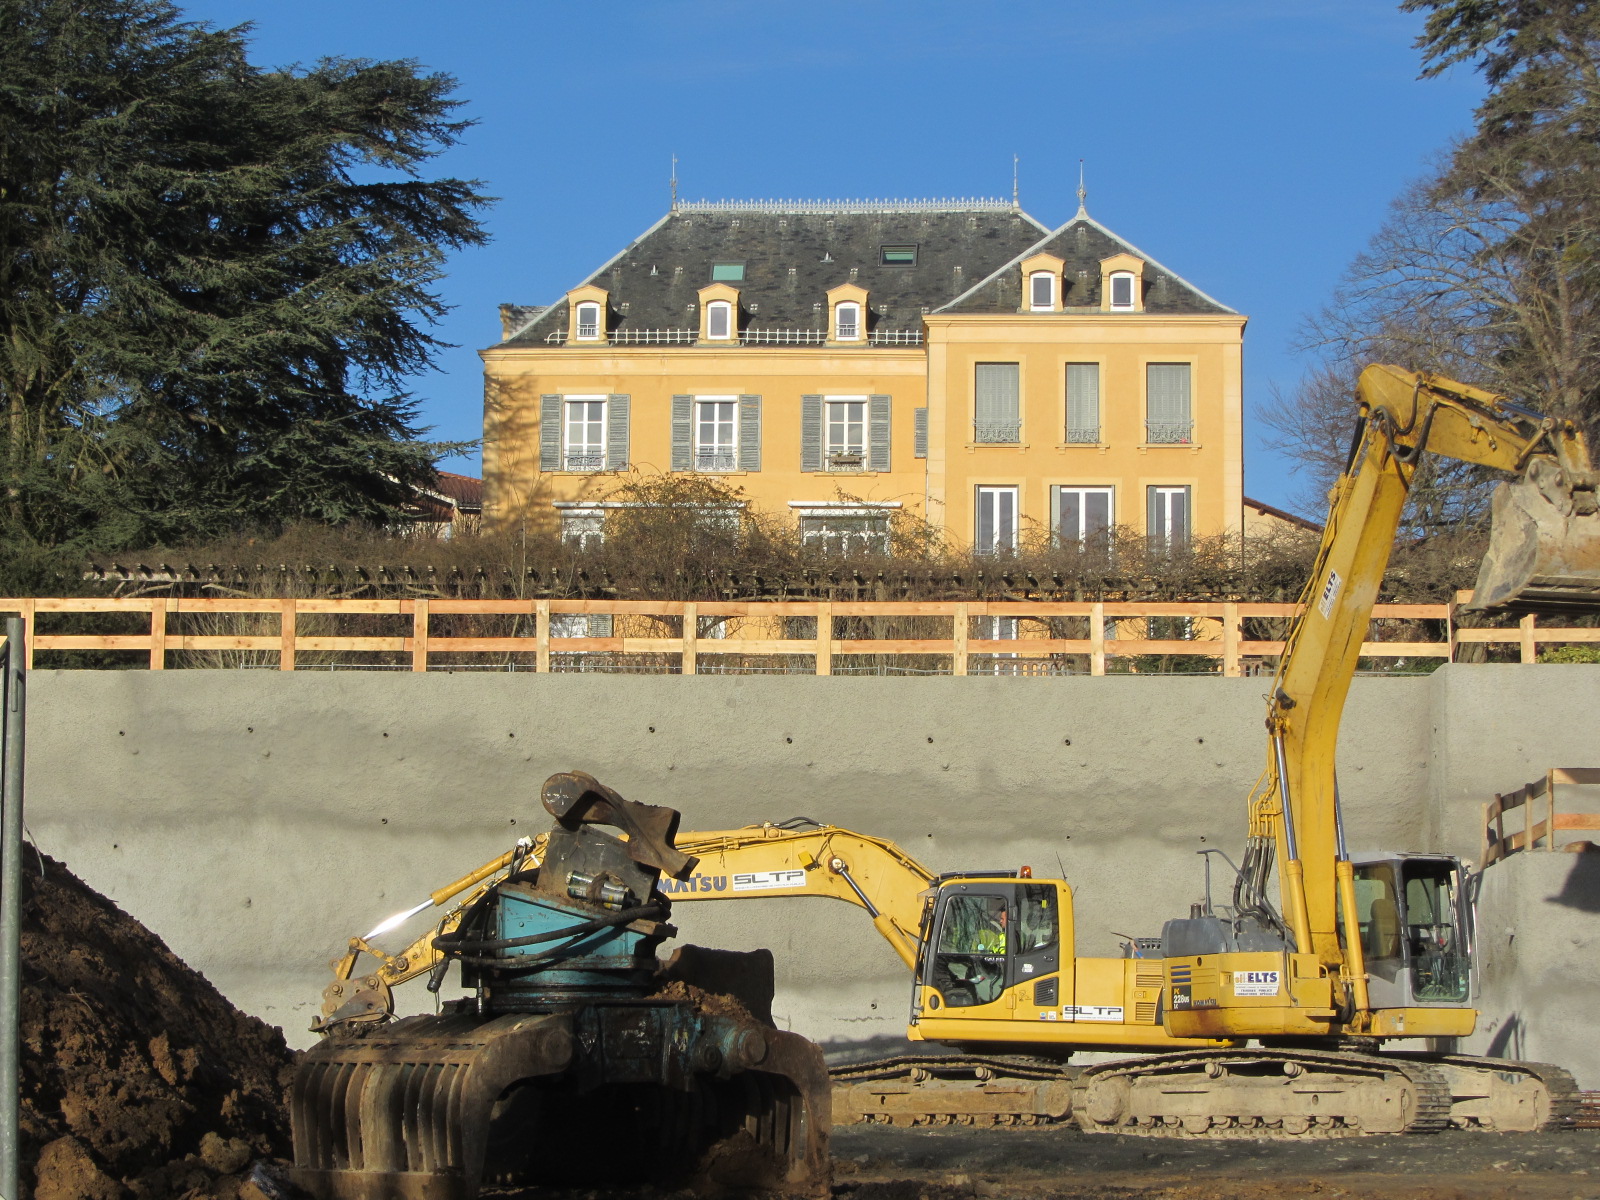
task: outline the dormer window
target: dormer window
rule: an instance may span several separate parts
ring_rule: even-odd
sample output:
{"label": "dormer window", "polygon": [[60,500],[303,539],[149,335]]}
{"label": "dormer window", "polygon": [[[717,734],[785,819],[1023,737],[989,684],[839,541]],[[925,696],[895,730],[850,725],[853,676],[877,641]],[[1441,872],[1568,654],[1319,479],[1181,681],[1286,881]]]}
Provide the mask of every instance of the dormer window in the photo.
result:
{"label": "dormer window", "polygon": [[860,305],[853,302],[841,302],[836,307],[836,341],[851,341],[858,340],[860,336]]}
{"label": "dormer window", "polygon": [[1119,271],[1109,275],[1110,298],[1109,307],[1115,311],[1130,311],[1135,308],[1136,286],[1135,276],[1131,272]]}
{"label": "dormer window", "polygon": [[712,340],[729,340],[732,335],[732,304],[726,301],[712,301],[707,305],[706,319],[707,339]]}
{"label": "dormer window", "polygon": [[1029,278],[1029,286],[1030,308],[1034,311],[1052,311],[1055,307],[1055,276],[1048,272],[1041,271],[1032,273]]}
{"label": "dormer window", "polygon": [[576,322],[576,339],[582,341],[598,340],[600,332],[600,307],[598,303],[586,302],[575,306]]}

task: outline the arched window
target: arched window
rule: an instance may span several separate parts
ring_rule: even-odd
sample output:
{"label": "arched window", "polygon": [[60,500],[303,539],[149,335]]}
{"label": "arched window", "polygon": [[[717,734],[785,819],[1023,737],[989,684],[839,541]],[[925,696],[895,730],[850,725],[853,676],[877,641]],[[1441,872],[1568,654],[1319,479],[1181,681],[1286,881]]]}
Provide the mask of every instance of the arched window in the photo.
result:
{"label": "arched window", "polygon": [[1136,283],[1135,276],[1130,272],[1113,272],[1109,277],[1110,295],[1109,307],[1113,310],[1131,310],[1135,308]]}
{"label": "arched window", "polygon": [[600,304],[593,302],[584,302],[576,305],[576,340],[597,340],[600,335]]}
{"label": "arched window", "polygon": [[706,316],[707,338],[713,340],[729,340],[732,336],[732,305],[726,301],[713,301],[708,304]]}
{"label": "arched window", "polygon": [[1029,282],[1030,309],[1036,311],[1049,311],[1055,308],[1055,277],[1051,272],[1041,271],[1030,274]]}
{"label": "arched window", "polygon": [[858,340],[860,336],[860,305],[854,302],[841,302],[835,308],[836,326],[835,338],[839,341],[849,341]]}

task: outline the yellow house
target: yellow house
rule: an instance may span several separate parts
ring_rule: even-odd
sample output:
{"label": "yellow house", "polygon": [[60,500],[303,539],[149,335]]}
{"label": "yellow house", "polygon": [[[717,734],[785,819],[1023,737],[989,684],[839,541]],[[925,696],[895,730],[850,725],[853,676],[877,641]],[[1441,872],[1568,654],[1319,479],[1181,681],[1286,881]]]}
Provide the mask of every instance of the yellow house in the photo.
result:
{"label": "yellow house", "polygon": [[1245,320],[1080,210],[1053,232],[1006,200],[677,203],[668,214],[553,306],[502,306],[503,341],[485,351],[485,516],[490,521],[559,525],[569,537],[599,536],[622,470],[693,472],[727,479],[759,506],[792,516],[807,539],[878,541],[889,511],[915,511],[981,553],[1005,552],[1031,532],[1076,540],[1110,525],[1127,525],[1168,542],[1243,528],[1242,337]]}

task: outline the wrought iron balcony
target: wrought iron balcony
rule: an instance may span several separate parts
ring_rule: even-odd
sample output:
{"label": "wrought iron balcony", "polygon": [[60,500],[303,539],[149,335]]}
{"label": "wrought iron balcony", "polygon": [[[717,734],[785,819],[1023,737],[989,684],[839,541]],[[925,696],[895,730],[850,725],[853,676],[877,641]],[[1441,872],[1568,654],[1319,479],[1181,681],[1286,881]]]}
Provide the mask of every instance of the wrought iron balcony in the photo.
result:
{"label": "wrought iron balcony", "polygon": [[859,472],[865,470],[865,455],[863,451],[854,450],[850,451],[833,451],[828,453],[825,460],[826,470],[830,472]]}
{"label": "wrought iron balcony", "polygon": [[1100,430],[1098,426],[1092,427],[1069,427],[1066,431],[1066,441],[1070,444],[1098,444],[1100,439]]}
{"label": "wrought iron balcony", "polygon": [[702,472],[726,472],[735,470],[737,465],[737,457],[734,451],[710,451],[700,450],[695,453],[695,470]]}
{"label": "wrought iron balcony", "polygon": [[1190,444],[1193,440],[1193,422],[1160,422],[1146,421],[1146,444]]}
{"label": "wrought iron balcony", "polygon": [[974,442],[990,444],[1014,444],[1020,442],[1020,420],[1011,421],[980,421],[974,423]]}
{"label": "wrought iron balcony", "polygon": [[568,453],[564,456],[563,469],[567,471],[581,471],[585,472],[600,471],[604,469],[604,453]]}

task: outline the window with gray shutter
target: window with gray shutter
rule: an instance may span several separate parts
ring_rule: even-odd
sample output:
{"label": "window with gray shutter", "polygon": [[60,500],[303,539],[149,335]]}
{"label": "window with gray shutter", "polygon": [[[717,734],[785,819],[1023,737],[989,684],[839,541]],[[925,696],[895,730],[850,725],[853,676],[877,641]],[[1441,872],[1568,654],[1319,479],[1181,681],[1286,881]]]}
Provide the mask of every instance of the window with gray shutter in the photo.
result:
{"label": "window with gray shutter", "polygon": [[540,471],[558,471],[562,469],[562,424],[563,420],[562,399],[560,395],[543,394],[540,399]]}
{"label": "window with gray shutter", "polygon": [[1152,543],[1165,548],[1178,548],[1189,545],[1191,521],[1191,489],[1187,487],[1152,486],[1147,489],[1147,534]]}
{"label": "window with gray shutter", "polygon": [[889,395],[876,394],[868,396],[868,469],[875,472],[888,472],[891,468],[891,399]]}
{"label": "window with gray shutter", "polygon": [[625,469],[629,464],[630,417],[631,397],[626,394],[610,394],[608,398],[605,458],[605,470],[612,471]]}
{"label": "window with gray shutter", "polygon": [[761,471],[761,395],[741,394],[739,398],[739,418],[738,467],[740,471],[753,472]]}
{"label": "window with gray shutter", "polygon": [[914,409],[914,457],[924,459],[928,457],[928,407],[919,407]]}
{"label": "window with gray shutter", "polygon": [[689,471],[693,469],[693,397],[689,395],[673,395],[671,402],[671,441],[670,470],[675,471]]}
{"label": "window with gray shutter", "polygon": [[975,400],[974,443],[1015,443],[1019,441],[1020,429],[1019,384],[1019,363],[977,363],[975,369]]}
{"label": "window with gray shutter", "polygon": [[806,472],[821,472],[823,468],[823,399],[821,394],[808,394],[801,397],[801,471]]}
{"label": "window with gray shutter", "polygon": [[1100,440],[1100,367],[1098,363],[1067,363],[1066,368],[1066,443],[1098,444]]}
{"label": "window with gray shutter", "polygon": [[1146,442],[1150,444],[1187,444],[1193,441],[1190,394],[1191,366],[1187,363],[1149,363],[1147,367],[1147,397]]}

